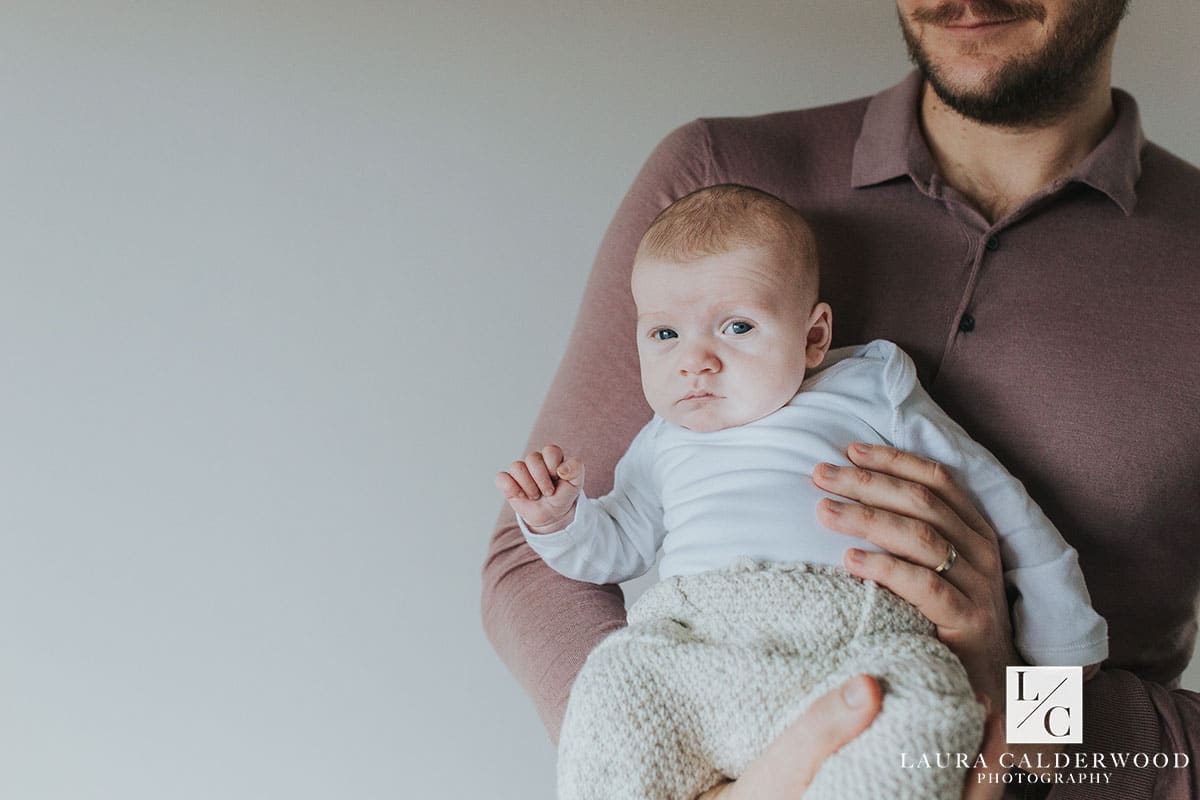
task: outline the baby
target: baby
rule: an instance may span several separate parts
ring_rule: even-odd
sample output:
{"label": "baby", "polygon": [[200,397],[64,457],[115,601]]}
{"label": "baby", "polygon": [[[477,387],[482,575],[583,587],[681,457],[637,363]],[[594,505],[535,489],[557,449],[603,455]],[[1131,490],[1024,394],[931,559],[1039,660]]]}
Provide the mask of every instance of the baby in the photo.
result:
{"label": "baby", "polygon": [[[726,184],[699,190],[670,205],[650,226],[636,252],[632,282],[643,390],[654,414],[617,465],[612,492],[596,500],[583,494],[584,464],[550,444],[496,477],[531,546],[554,570],[577,580],[615,584],[649,571],[661,546],[660,578],[629,610],[629,625],[606,638],[589,656],[572,689],[560,738],[558,783],[561,798],[694,798],[727,777],[734,778],[813,701],[854,674],[869,672],[886,688],[882,711],[866,731],[826,761],[804,797],[955,798],[962,794],[963,769],[900,769],[900,753],[976,752],[985,715],[960,664],[919,611],[884,588],[856,579],[840,566],[847,547],[878,550],[868,542],[825,529],[815,515],[822,493],[809,477],[818,463],[848,464],[844,455],[852,441],[888,445],[942,462],[998,531],[1018,650],[1031,665],[1098,664],[1107,654],[1106,622],[1093,611],[1075,554],[1014,478],[940,409],[920,386],[911,359],[885,340],[830,351],[832,310],[817,298],[817,256],[812,232],[797,212],[777,198],[747,187]],[[952,568],[956,553],[951,545],[942,563],[925,565],[941,574]]]}

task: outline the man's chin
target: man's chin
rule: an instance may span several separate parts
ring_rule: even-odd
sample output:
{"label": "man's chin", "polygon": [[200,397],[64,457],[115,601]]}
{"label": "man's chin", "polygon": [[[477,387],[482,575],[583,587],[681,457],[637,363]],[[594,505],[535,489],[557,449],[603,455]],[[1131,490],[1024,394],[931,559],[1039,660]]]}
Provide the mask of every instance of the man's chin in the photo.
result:
{"label": "man's chin", "polygon": [[978,102],[985,101],[996,93],[995,81],[997,72],[1003,65],[1003,60],[993,57],[971,56],[964,56],[951,59],[928,70],[922,70],[923,78],[938,90],[939,96],[944,92],[960,98],[971,98]]}
{"label": "man's chin", "polygon": [[916,38],[901,16],[901,25],[910,58],[945,105],[963,117],[988,125],[1015,128],[1046,126],[1086,100],[1092,90],[1105,80],[1106,52],[1111,53],[1111,42],[1128,3],[1116,0],[1074,0],[1068,16],[1059,22],[1059,29],[1046,42],[1033,49],[1016,46],[1014,41],[979,42],[977,51],[942,48],[943,42],[926,43]]}

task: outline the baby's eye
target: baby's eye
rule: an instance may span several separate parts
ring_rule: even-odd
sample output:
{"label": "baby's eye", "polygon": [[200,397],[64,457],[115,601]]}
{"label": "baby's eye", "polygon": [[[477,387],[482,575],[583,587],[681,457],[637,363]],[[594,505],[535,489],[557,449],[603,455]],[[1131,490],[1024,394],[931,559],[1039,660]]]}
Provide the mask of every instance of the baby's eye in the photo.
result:
{"label": "baby's eye", "polygon": [[749,333],[754,327],[752,324],[744,321],[735,321],[726,326],[725,331],[737,335]]}
{"label": "baby's eye", "polygon": [[678,334],[674,330],[667,328],[659,328],[651,333],[652,338],[662,341],[678,338]]}

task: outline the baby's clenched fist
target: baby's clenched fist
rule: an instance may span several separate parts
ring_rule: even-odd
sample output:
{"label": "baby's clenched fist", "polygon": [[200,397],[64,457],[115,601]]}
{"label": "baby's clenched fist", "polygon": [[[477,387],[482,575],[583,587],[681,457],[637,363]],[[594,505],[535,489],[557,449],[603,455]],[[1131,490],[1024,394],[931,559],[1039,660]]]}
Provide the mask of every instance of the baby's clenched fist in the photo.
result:
{"label": "baby's clenched fist", "polygon": [[584,470],[582,462],[575,458],[565,460],[560,446],[550,444],[537,451],[531,452],[522,460],[514,461],[508,470],[496,474],[495,483],[515,512],[533,533],[552,533],[566,528],[573,515],[575,504],[583,484]]}

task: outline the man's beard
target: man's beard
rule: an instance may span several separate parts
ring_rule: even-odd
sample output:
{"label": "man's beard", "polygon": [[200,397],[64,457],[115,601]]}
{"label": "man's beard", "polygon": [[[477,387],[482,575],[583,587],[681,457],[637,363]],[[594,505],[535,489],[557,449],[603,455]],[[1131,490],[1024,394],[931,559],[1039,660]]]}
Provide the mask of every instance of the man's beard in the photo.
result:
{"label": "man's beard", "polygon": [[[910,58],[942,101],[959,114],[986,124],[1009,127],[1035,127],[1046,124],[1082,102],[1091,86],[1101,53],[1126,12],[1129,0],[1073,0],[1059,26],[1040,51],[1015,58],[992,71],[977,90],[956,89],[923,48],[901,12],[900,22]],[[987,18],[1043,19],[1044,11],[1035,0],[978,0],[972,4],[975,12]],[[947,0],[935,8],[921,11],[917,17],[928,24],[955,20],[965,8],[962,0]]]}

